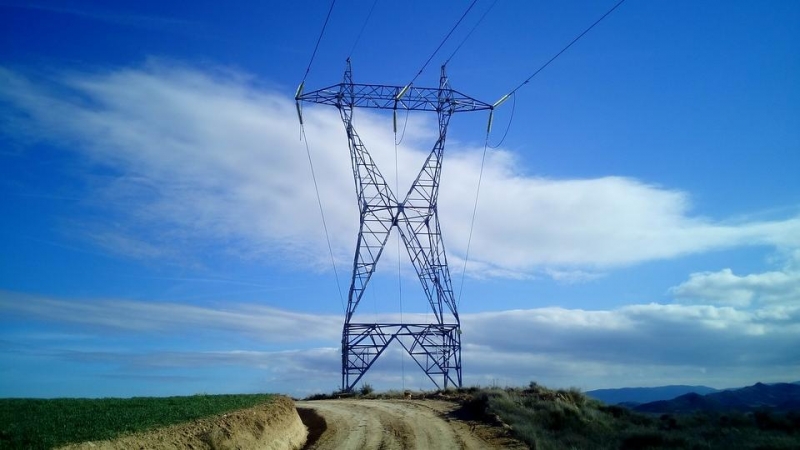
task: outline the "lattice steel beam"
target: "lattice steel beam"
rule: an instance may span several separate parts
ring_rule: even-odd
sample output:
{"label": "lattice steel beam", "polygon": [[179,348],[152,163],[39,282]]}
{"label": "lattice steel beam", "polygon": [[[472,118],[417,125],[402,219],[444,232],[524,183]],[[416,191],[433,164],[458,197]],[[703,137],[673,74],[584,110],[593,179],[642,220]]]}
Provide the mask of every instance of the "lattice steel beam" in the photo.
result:
{"label": "lattice steel beam", "polygon": [[[301,93],[297,96],[296,100],[329,105],[338,107],[343,104],[347,104],[352,108],[372,108],[376,109],[426,111],[437,112],[441,107],[439,102],[441,93],[439,88],[420,88],[413,86],[397,86],[341,83],[306,93]],[[492,105],[473,98],[454,90],[448,88],[451,104],[445,106],[452,109],[451,113],[484,110],[492,110]],[[342,95],[346,92],[351,93],[348,99]]]}
{"label": "lattice steel beam", "polygon": [[[350,392],[392,341],[398,341],[436,386],[440,386],[435,376],[440,377],[445,388],[451,383],[460,387],[462,383],[460,321],[454,296],[438,215],[438,197],[445,141],[450,118],[456,112],[492,110],[493,106],[451,89],[443,66],[438,88],[353,84],[351,67],[348,59],[343,83],[304,94],[302,83],[296,95],[298,106],[303,101],[335,106],[339,111],[346,131],[359,207],[360,223],[342,337],[342,389]],[[403,200],[399,201],[381,173],[353,125],[353,110],[359,107],[397,110],[432,111],[438,115],[439,137]],[[435,324],[353,323],[353,316],[369,283],[391,232],[396,226],[435,317]]]}

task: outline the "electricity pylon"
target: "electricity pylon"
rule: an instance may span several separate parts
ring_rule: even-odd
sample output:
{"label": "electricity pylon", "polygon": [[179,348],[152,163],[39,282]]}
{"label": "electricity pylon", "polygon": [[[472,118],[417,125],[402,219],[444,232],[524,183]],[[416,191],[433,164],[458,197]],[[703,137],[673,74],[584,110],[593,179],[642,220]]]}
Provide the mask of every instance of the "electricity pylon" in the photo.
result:
{"label": "electricity pylon", "polygon": [[[453,113],[493,109],[492,105],[482,102],[451,89],[443,65],[438,88],[419,88],[412,85],[392,86],[353,83],[351,65],[348,59],[343,83],[306,93],[301,85],[296,94],[298,109],[301,101],[335,106],[339,111],[347,135],[360,213],[360,224],[342,336],[342,391],[351,391],[378,358],[394,340],[403,347],[437,387],[441,387],[436,377],[441,377],[444,389],[450,384],[462,387],[461,348],[461,329],[438,216],[438,195],[447,127]],[[353,122],[354,108],[374,108],[394,111],[395,119],[397,110],[437,112],[439,136],[415,180],[402,201],[398,201],[355,129]],[[371,279],[391,232],[396,226],[434,314],[434,323],[359,323],[353,321],[353,316]]]}

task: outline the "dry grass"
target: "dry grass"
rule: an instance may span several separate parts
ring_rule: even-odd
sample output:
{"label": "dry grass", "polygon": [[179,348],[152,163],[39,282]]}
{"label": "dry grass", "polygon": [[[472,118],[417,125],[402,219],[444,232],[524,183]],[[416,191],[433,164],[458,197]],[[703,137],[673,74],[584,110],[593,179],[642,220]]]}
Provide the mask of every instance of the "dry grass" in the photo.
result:
{"label": "dry grass", "polygon": [[531,383],[528,388],[480,389],[464,404],[489,420],[499,420],[508,425],[515,436],[534,449],[704,449],[800,449],[800,413],[779,414],[763,411],[750,414],[743,413],[675,415],[648,415],[634,412],[623,407],[607,405],[587,397],[577,389],[553,390]]}

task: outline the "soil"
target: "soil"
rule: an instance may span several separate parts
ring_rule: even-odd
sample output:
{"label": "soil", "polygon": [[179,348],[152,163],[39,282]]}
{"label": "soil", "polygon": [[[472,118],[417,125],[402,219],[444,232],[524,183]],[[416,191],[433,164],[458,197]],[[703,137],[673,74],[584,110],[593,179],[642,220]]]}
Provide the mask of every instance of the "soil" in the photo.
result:
{"label": "soil", "polygon": [[249,450],[262,449],[277,450],[302,448],[307,439],[307,430],[299,416],[292,400],[285,397],[278,397],[272,402],[255,407],[213,417],[142,433],[132,434],[108,441],[88,442],[66,446],[61,449],[78,450],[96,449],[105,450],[152,449],[203,449],[224,450],[231,449]]}
{"label": "soil", "polygon": [[342,399],[294,402],[287,397],[279,397],[271,403],[193,422],[125,436],[109,441],[88,442],[61,447],[68,450],[187,449],[237,450],[286,449],[364,449],[368,450],[385,449],[524,449],[528,447],[510,437],[509,429],[500,422],[474,417],[456,401],[445,399]]}
{"label": "soil", "polygon": [[298,411],[309,430],[309,438],[305,449],[431,449],[526,449],[525,445],[511,438],[506,428],[491,425],[472,417],[455,402],[443,400],[408,400],[402,399],[387,400],[341,399],[297,402]]}

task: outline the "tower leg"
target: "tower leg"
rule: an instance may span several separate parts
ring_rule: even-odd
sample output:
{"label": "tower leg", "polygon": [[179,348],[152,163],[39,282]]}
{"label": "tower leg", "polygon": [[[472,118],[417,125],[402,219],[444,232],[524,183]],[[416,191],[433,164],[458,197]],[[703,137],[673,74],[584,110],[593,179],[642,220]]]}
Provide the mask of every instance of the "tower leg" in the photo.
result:
{"label": "tower leg", "polygon": [[[460,332],[458,324],[427,324],[423,323],[411,324],[389,323],[350,323],[345,326],[344,335],[347,342],[343,347],[343,375],[342,390],[350,393],[379,357],[393,341],[397,341],[429,378],[437,388],[448,388],[451,384],[461,388]],[[452,378],[455,371],[456,377]]]}
{"label": "tower leg", "polygon": [[[342,391],[351,391],[373,364],[393,341],[398,341],[437,387],[453,385],[461,387],[461,355],[460,322],[456,306],[439,223],[437,203],[446,131],[455,104],[443,68],[436,111],[439,119],[439,137],[403,201],[398,201],[353,126],[353,112],[356,96],[349,61],[337,103],[347,136],[360,213],[360,223],[342,338]],[[384,249],[391,231],[397,227],[435,317],[435,323],[425,324],[379,323],[355,323],[352,319]]]}

